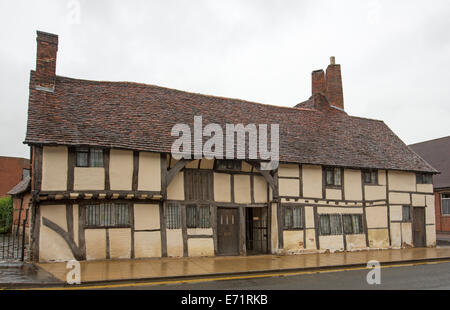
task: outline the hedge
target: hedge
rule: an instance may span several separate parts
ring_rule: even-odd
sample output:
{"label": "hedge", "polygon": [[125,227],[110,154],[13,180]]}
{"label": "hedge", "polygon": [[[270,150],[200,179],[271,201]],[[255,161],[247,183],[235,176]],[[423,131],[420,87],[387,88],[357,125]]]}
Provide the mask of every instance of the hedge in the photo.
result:
{"label": "hedge", "polygon": [[13,202],[11,197],[1,197],[0,200],[0,233],[6,233],[10,231],[12,225],[13,215]]}

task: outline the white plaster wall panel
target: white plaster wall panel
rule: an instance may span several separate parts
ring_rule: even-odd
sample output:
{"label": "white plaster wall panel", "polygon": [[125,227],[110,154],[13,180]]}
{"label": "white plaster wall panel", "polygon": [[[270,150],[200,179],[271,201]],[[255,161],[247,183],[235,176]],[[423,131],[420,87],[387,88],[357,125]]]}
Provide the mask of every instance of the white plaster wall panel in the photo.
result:
{"label": "white plaster wall panel", "polygon": [[161,236],[159,231],[152,232],[134,232],[135,252],[135,258],[142,258],[161,257]]}
{"label": "white plaster wall panel", "polygon": [[132,190],[133,164],[133,151],[111,149],[110,152],[109,175],[110,177],[110,186],[111,190]]}
{"label": "white plaster wall panel", "polygon": [[299,166],[295,164],[280,164],[278,170],[278,176],[281,177],[299,177]]}
{"label": "white plaster wall panel", "polygon": [[398,171],[388,171],[389,188],[390,190],[411,191],[411,192],[416,191],[416,177],[415,173],[404,172]]}
{"label": "white plaster wall panel", "polygon": [[185,199],[184,188],[184,174],[183,172],[179,172],[173,179],[169,185],[168,184],[167,192],[167,196],[169,200],[183,200]]}
{"label": "white plaster wall panel", "polygon": [[366,248],[366,238],[365,234],[354,234],[350,235],[346,235],[346,240],[347,250],[353,250]]}
{"label": "white plaster wall panel", "polygon": [[369,229],[368,232],[369,246],[372,248],[388,248],[389,246],[389,236],[388,229]]}
{"label": "white plaster wall panel", "polygon": [[362,200],[362,193],[361,176],[361,172],[360,170],[350,169],[344,169],[344,186],[345,196],[346,200]]}
{"label": "white plaster wall panel", "polygon": [[145,230],[160,229],[160,219],[159,204],[134,204],[134,220],[135,230]]}
{"label": "white plaster wall panel", "polygon": [[367,207],[366,209],[366,213],[367,227],[370,228],[386,228],[388,227],[387,214],[387,207]]}
{"label": "white plaster wall panel", "polygon": [[402,240],[401,223],[391,223],[390,229],[391,235],[391,241],[392,247],[401,247]]}
{"label": "white plaster wall panel", "polygon": [[322,198],[322,170],[321,166],[309,165],[302,165],[303,195],[304,197],[313,198]]}
{"label": "white plaster wall panel", "polygon": [[314,218],[314,208],[312,207],[305,207],[305,222],[306,228],[313,228],[315,227]]}
{"label": "white plaster wall panel", "polygon": [[425,195],[421,194],[412,194],[412,205],[415,206],[425,206]]}
{"label": "white plaster wall panel", "polygon": [[106,259],[106,229],[85,229],[86,256],[87,260],[97,260]]}
{"label": "white plaster wall panel", "polygon": [[191,239],[193,238],[189,239],[188,240],[188,256],[191,257],[197,257],[214,256],[214,246],[213,239],[211,238],[197,238]]}
{"label": "white plaster wall panel", "polygon": [[279,187],[279,195],[282,196],[286,196],[299,197],[300,186],[299,181],[298,179],[278,179]]}
{"label": "white plaster wall panel", "polygon": [[159,153],[144,152],[140,152],[139,155],[138,185],[138,190],[143,191],[161,191],[161,158]]}
{"label": "white plaster wall panel", "polygon": [[183,255],[183,242],[182,233],[181,229],[168,229],[166,233],[167,243],[167,252],[169,257],[182,257]]}
{"label": "white plaster wall panel", "polygon": [[263,203],[267,202],[267,183],[264,178],[265,177],[259,176],[254,176],[254,197],[255,203]]}
{"label": "white plaster wall panel", "polygon": [[331,189],[327,188],[326,191],[326,199],[337,200],[342,200],[342,191],[338,189]]}
{"label": "white plaster wall panel", "polygon": [[214,173],[214,200],[218,202],[231,202],[231,185],[230,174],[220,173]]}
{"label": "white plaster wall panel", "polygon": [[67,190],[68,161],[68,147],[59,146],[55,147],[45,146],[43,147],[42,162],[42,177],[41,186],[43,191],[50,191]]}
{"label": "white plaster wall panel", "polygon": [[410,194],[408,193],[391,193],[393,192],[389,193],[389,203],[392,204],[409,204],[411,203]]}
{"label": "white plaster wall panel", "polygon": [[433,193],[433,184],[417,184],[417,192],[432,193]]}
{"label": "white plaster wall panel", "polygon": [[288,230],[284,230],[283,233],[283,240],[284,250],[289,251],[294,251],[299,250],[304,248],[303,231],[304,230],[294,230],[290,231]]}
{"label": "white plaster wall panel", "polygon": [[384,186],[369,185],[365,185],[364,187],[365,191],[365,199],[368,200],[379,200],[386,199],[386,187]]}
{"label": "white plaster wall panel", "polygon": [[344,251],[343,235],[333,235],[331,236],[319,236],[319,244],[321,249],[326,249],[332,251]]}
{"label": "white plaster wall panel", "polygon": [[426,244],[428,247],[432,247],[436,246],[436,232],[435,225],[427,225],[426,228]]}
{"label": "white plaster wall panel", "polygon": [[250,176],[248,175],[234,175],[234,194],[235,202],[238,203],[251,203],[250,184]]}
{"label": "white plaster wall panel", "polygon": [[402,206],[400,205],[391,205],[389,209],[390,209],[390,220],[393,221],[401,221],[402,219],[402,213],[403,215]]}
{"label": "white plaster wall panel", "polygon": [[125,259],[131,257],[131,229],[127,228],[109,228],[110,251],[110,259]]}

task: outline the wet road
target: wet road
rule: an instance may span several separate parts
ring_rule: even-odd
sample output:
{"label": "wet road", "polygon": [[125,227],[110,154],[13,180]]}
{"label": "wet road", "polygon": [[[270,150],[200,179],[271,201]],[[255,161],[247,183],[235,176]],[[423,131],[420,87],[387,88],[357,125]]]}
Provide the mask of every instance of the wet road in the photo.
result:
{"label": "wet road", "polygon": [[204,282],[198,283],[188,283],[126,287],[121,287],[118,289],[147,289],[158,290],[162,289],[181,290],[207,290],[211,289],[218,290],[237,290],[241,289],[250,290],[294,290],[311,289],[316,290],[325,289],[329,290],[338,289],[353,289],[357,290],[364,289],[440,289],[450,290],[450,263],[438,263],[436,264],[427,264],[412,266],[381,268],[381,284],[377,285],[369,285],[365,279],[369,270],[353,270],[329,272],[325,273],[275,277],[251,279],[229,280]]}

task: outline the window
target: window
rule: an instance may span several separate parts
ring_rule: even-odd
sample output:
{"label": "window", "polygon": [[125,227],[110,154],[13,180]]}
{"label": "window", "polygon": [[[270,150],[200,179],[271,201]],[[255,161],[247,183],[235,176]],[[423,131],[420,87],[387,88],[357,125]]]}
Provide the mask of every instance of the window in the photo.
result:
{"label": "window", "polygon": [[342,234],[342,231],[341,216],[337,214],[327,214],[325,215],[320,215],[319,219],[320,225],[320,234],[323,235],[337,235]]}
{"label": "window", "polygon": [[326,168],[325,171],[325,179],[326,185],[339,186],[341,186],[341,168]]}
{"label": "window", "polygon": [[208,205],[204,205],[200,206],[196,205],[187,205],[186,208],[186,220],[187,228],[209,228],[210,226],[210,209]]}
{"label": "window", "polygon": [[366,184],[378,184],[378,171],[376,170],[366,170],[364,171],[363,172],[363,182]]}
{"label": "window", "polygon": [[167,218],[166,224],[168,229],[178,229],[181,227],[180,212],[180,208],[178,204],[174,203],[169,203],[167,207],[167,215],[166,220]]}
{"label": "window", "polygon": [[91,227],[130,227],[130,205],[126,203],[104,203],[102,204],[87,205],[86,210],[86,226]]}
{"label": "window", "polygon": [[343,223],[343,230],[345,234],[359,234],[363,233],[362,216],[360,215],[342,215]]}
{"label": "window", "polygon": [[442,215],[450,215],[450,194],[448,193],[443,193],[445,194],[441,194],[441,211]]}
{"label": "window", "polygon": [[76,149],[76,166],[79,167],[103,167],[103,149],[93,148],[82,147]]}
{"label": "window", "polygon": [[284,214],[284,229],[288,230],[303,229],[303,207],[297,206],[285,206],[287,205],[283,206]]}
{"label": "window", "polygon": [[213,176],[212,171],[199,170],[191,169],[185,169],[185,194],[186,200],[212,200],[213,198],[212,180]]}
{"label": "window", "polygon": [[411,220],[411,210],[410,206],[409,206],[406,205],[402,207],[402,221],[405,222],[410,222]]}
{"label": "window", "polygon": [[240,171],[242,166],[242,162],[237,160],[216,160],[216,168],[217,170],[234,171]]}
{"label": "window", "polygon": [[416,183],[419,184],[432,184],[432,174],[431,174],[420,173],[416,174]]}

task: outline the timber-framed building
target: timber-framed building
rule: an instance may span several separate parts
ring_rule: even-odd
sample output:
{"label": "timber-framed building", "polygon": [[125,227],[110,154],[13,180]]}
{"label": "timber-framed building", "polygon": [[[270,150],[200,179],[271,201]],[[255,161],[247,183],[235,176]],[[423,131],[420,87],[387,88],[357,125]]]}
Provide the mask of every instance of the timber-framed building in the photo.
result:
{"label": "timber-framed building", "polygon": [[[345,113],[340,66],[332,61],[325,72],[321,70],[312,72],[312,96],[306,101],[291,108],[191,93],[156,86],[125,82],[110,82],[81,80],[56,75],[57,35],[37,32],[37,69],[31,72],[27,132],[25,142],[31,149],[32,173],[32,258],[37,261],[135,258],[296,253],[435,246],[435,225],[432,175],[438,172],[411,150],[381,121],[351,116]],[[280,166],[272,171],[260,170],[260,161],[254,160],[174,159],[171,155],[171,129],[177,122],[192,125],[195,115],[201,115],[204,123],[233,124],[280,124]]]}

